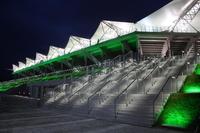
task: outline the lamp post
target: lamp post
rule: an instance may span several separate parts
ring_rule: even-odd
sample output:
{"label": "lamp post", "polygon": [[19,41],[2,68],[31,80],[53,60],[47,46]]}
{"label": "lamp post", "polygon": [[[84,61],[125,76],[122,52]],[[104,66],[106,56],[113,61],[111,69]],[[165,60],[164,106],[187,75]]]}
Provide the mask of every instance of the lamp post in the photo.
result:
{"label": "lamp post", "polygon": [[159,66],[159,76],[161,73],[162,66]]}
{"label": "lamp post", "polygon": [[189,68],[190,62],[187,62],[187,72],[185,73],[189,73]]}
{"label": "lamp post", "polygon": [[183,57],[185,52],[183,50],[182,53],[182,59]]}
{"label": "lamp post", "polygon": [[199,63],[199,56],[200,54],[198,52],[197,55],[197,59],[196,63]]}
{"label": "lamp post", "polygon": [[[145,87],[142,83],[139,83],[143,80],[141,79],[137,78],[137,91],[140,92],[140,90],[139,89],[143,87]],[[144,89],[145,92],[145,88]]]}
{"label": "lamp post", "polygon": [[172,65],[176,64],[175,63],[175,58],[176,60],[175,56],[172,57],[173,61],[173,64]]}
{"label": "lamp post", "polygon": [[153,69],[154,68],[155,60],[152,61],[153,65]]}
{"label": "lamp post", "polygon": [[[173,76],[171,78],[171,91],[173,88],[173,80],[177,79],[175,78],[177,77]],[[175,80],[175,82],[176,82],[176,81]]]}

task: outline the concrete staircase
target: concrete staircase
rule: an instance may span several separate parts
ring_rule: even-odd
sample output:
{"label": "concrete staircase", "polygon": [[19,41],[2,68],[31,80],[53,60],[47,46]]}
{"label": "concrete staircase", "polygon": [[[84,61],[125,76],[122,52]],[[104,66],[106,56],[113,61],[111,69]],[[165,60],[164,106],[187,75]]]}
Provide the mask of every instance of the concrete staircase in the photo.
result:
{"label": "concrete staircase", "polygon": [[[115,121],[137,125],[150,127],[154,124],[155,120],[155,111],[159,111],[162,109],[163,105],[173,90],[177,91],[181,86],[184,80],[185,76],[181,76],[180,71],[187,61],[187,58],[182,59],[178,58],[162,59],[149,59],[137,64],[133,62],[129,62],[124,65],[120,62],[113,67],[112,70],[94,75],[92,79],[85,78],[84,81],[80,79],[73,81],[70,85],[61,85],[60,89],[65,91],[59,91],[55,98],[49,98],[49,99],[44,107],[46,109],[50,108],[64,110],[65,112],[79,114],[89,117],[97,119],[101,119],[111,121]],[[163,99],[156,100],[161,95],[160,91],[162,90]],[[174,82],[172,77],[176,78],[177,82]]]}
{"label": "concrete staircase", "polygon": [[[5,112],[0,114],[0,132],[12,132],[16,133],[31,132],[47,132],[54,133],[59,132],[81,133],[85,132],[90,133],[95,132],[99,133],[116,132],[120,133],[145,132],[153,132],[163,133],[168,132],[168,130],[164,130],[152,128],[146,128],[152,126],[155,121],[154,114],[155,116],[155,110],[158,111],[163,108],[163,101],[157,100],[155,105],[155,100],[160,94],[162,88],[166,94],[165,101],[174,87],[180,88],[186,76],[180,75],[179,71],[187,61],[187,59],[168,59],[168,60],[159,59],[144,61],[137,65],[132,62],[122,67],[120,64],[110,72],[106,72],[101,74],[96,75],[93,79],[87,82],[88,78],[84,80],[80,79],[74,81],[72,87],[65,84],[59,85],[60,89],[56,90],[56,97],[52,98],[50,97],[47,101],[47,105],[51,104],[50,109],[48,105],[41,109],[35,108],[34,110],[30,105],[30,109],[26,108],[16,107],[15,112],[11,111]],[[177,75],[177,82],[172,82],[171,77]],[[11,100],[10,105],[12,105],[13,100]],[[171,131],[175,133],[180,131]]]}

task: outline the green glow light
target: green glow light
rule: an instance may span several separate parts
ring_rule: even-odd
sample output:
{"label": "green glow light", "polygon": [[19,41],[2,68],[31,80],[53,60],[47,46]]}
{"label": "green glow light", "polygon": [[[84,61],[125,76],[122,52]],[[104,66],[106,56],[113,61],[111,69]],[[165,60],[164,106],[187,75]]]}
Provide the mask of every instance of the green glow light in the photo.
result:
{"label": "green glow light", "polygon": [[200,84],[191,84],[193,85],[188,85],[184,86],[183,91],[185,93],[200,93]]}
{"label": "green glow light", "polygon": [[200,75],[200,65],[199,63],[196,67],[195,72],[196,75]]}
{"label": "green glow light", "polygon": [[200,93],[200,76],[195,74],[191,74],[193,75],[189,75],[186,79],[184,85],[181,90],[181,92],[186,93]]}
{"label": "green glow light", "polygon": [[176,94],[172,95],[165,106],[164,110],[163,110],[160,118],[159,119],[159,123],[164,126],[176,127],[183,128],[188,128],[194,121],[198,116],[200,113],[200,94],[184,94],[178,93],[180,94]]}

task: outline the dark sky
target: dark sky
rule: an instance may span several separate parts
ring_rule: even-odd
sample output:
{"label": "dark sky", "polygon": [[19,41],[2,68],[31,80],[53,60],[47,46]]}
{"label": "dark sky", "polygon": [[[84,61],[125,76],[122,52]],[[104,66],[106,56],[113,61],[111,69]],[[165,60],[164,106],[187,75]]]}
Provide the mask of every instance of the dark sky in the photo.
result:
{"label": "dark sky", "polygon": [[97,27],[101,20],[127,21],[132,22],[136,22],[141,19],[160,8],[172,0],[131,0],[88,0],[0,0],[0,44],[1,48],[0,55],[1,59],[0,70],[0,80],[7,80],[11,78],[10,73],[8,69],[11,69],[13,62],[15,65],[19,61],[25,62],[25,57],[35,58],[35,53],[40,52],[47,55],[49,45],[54,45],[60,47],[65,47],[67,42],[70,35],[74,35],[87,38],[90,38],[95,31]]}

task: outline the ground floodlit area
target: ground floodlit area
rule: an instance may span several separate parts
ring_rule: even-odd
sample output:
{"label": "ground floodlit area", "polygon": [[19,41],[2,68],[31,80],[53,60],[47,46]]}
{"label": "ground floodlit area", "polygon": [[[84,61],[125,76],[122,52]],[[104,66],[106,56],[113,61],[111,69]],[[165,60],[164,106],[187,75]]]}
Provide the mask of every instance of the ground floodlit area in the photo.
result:
{"label": "ground floodlit area", "polygon": [[50,110],[33,109],[31,110],[26,110],[18,112],[12,113],[1,113],[0,116],[0,132],[3,133],[34,133],[87,133],[170,133],[182,133],[182,131],[177,131],[168,129],[156,128],[140,127],[132,125],[126,124],[122,124],[110,121],[98,120],[74,114],[66,114],[65,112],[61,112]]}

